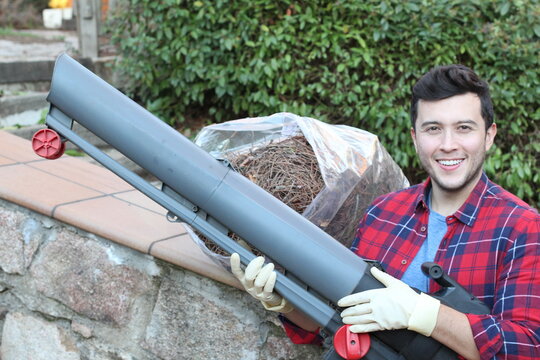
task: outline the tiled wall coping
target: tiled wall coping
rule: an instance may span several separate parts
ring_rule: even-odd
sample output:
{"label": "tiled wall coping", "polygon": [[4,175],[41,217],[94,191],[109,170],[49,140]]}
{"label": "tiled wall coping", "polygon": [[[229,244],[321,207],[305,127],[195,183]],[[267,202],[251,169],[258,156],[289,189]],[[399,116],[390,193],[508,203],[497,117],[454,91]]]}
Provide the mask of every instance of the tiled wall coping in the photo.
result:
{"label": "tiled wall coping", "polygon": [[46,160],[34,154],[30,141],[18,137],[5,131],[0,131],[0,197],[9,201],[144,253],[148,254],[228,285],[240,287],[239,283],[231,274],[208,257],[193,241],[187,233],[183,224],[169,222],[165,215],[167,211],[108,170],[78,158],[65,155],[56,160]]}

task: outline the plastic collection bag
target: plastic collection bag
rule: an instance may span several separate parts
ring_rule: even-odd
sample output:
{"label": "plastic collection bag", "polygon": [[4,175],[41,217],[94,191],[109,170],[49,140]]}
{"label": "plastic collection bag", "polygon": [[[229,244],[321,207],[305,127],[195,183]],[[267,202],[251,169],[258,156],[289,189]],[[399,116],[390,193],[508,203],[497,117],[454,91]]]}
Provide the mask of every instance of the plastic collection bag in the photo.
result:
{"label": "plastic collection bag", "polygon": [[305,210],[302,215],[318,226],[346,246],[351,245],[359,221],[365,210],[377,196],[409,186],[409,183],[402,171],[380,143],[377,136],[363,130],[344,125],[333,125],[311,118],[303,117],[290,113],[279,113],[266,117],[248,118],[211,125],[202,129],[195,139],[195,143],[216,158],[226,159],[235,153],[240,153],[263,147],[272,142],[279,142],[295,136],[303,135],[314,151],[325,186]]}

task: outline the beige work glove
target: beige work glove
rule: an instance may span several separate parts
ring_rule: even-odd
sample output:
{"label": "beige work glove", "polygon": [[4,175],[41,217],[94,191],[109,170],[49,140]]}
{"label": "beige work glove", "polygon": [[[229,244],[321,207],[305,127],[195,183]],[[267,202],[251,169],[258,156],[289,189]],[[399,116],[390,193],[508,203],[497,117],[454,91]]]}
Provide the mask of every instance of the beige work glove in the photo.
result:
{"label": "beige work glove", "polygon": [[386,288],[368,290],[343,297],[338,302],[339,307],[349,307],[341,313],[343,323],[351,325],[350,331],[356,333],[362,333],[382,330],[407,329],[417,332],[426,336],[430,336],[436,324],[441,301],[423,293],[419,294],[405,283],[374,267],[371,270],[372,275],[383,284]]}
{"label": "beige work glove", "polygon": [[244,273],[240,266],[240,256],[236,253],[232,253],[230,260],[232,273],[240,282],[248,293],[256,299],[260,301],[267,310],[284,313],[287,313],[293,310],[292,305],[284,298],[280,295],[274,292],[274,288],[277,276],[273,263],[264,264],[265,259],[259,256],[251,261],[246,268]]}

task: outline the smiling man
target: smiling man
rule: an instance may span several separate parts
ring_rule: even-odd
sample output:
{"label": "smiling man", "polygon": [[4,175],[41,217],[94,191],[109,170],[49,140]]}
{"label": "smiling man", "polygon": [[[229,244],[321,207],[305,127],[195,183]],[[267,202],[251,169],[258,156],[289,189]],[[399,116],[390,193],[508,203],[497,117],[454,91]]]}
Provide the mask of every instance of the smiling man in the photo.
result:
{"label": "smiling man", "polygon": [[481,100],[477,94],[469,92],[448,98],[432,101],[419,100],[417,104],[418,114],[411,132],[415,147],[422,165],[430,177],[432,182],[432,210],[444,215],[449,215],[457,210],[465,201],[481,177],[485,155],[493,143],[496,132],[496,124],[489,120],[484,121],[481,114]]}
{"label": "smiling man", "polygon": [[[386,273],[373,268],[372,273],[386,287],[348,295],[337,303],[345,309],[342,313],[343,323],[351,324],[350,331],[365,332],[396,329],[409,329],[434,338],[467,359],[540,359],[540,216],[537,211],[487,178],[483,170],[483,163],[497,132],[488,85],[470,69],[461,65],[435,67],[422,77],[413,88],[411,105],[412,139],[421,163],[429,176],[425,182],[400,191],[382,196],[375,200],[361,220],[352,250],[362,258],[380,261]],[[263,261],[255,259],[243,274],[236,259],[233,255],[231,262],[236,275],[252,295],[262,301],[267,309],[285,313],[284,327],[296,343],[318,342],[316,326],[273,291],[273,264],[262,266]],[[439,289],[421,270],[421,263],[433,260],[469,291],[491,308],[491,314],[481,315],[461,313],[442,304],[428,294]],[[420,295],[411,288],[421,290]]]}

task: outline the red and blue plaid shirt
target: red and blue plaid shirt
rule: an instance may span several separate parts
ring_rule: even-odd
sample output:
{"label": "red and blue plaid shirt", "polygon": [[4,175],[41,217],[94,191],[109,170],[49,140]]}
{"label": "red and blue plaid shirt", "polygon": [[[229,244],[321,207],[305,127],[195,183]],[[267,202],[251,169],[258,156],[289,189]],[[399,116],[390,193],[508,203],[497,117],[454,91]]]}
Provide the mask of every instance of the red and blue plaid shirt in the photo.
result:
{"label": "red and blue plaid shirt", "polygon": [[[492,182],[484,174],[462,207],[452,215],[447,217],[448,229],[433,260],[465,288],[493,309],[489,315],[467,315],[482,359],[540,359],[540,216],[537,211],[513,195]],[[400,279],[426,239],[429,211],[424,200],[431,184],[429,179],[424,183],[393,193],[379,197],[370,207],[360,223],[356,237],[351,249],[362,258],[380,261],[387,272]],[[301,336],[312,341],[317,338],[299,332],[294,340],[299,341]],[[295,332],[290,324],[285,323],[288,335]],[[439,286],[432,281],[430,291],[436,291]]]}

